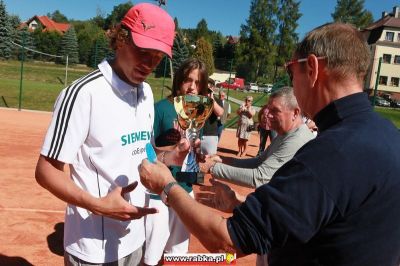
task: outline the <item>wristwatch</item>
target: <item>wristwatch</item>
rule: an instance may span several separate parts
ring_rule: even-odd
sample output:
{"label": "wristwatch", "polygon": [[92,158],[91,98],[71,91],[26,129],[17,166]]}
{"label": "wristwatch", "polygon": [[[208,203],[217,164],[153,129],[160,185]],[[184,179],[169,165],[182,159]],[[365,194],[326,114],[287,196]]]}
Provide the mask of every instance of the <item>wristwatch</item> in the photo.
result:
{"label": "wristwatch", "polygon": [[171,189],[174,185],[178,185],[178,182],[174,181],[171,182],[164,186],[163,190],[160,196],[162,201],[165,205],[169,207],[168,202],[168,195]]}

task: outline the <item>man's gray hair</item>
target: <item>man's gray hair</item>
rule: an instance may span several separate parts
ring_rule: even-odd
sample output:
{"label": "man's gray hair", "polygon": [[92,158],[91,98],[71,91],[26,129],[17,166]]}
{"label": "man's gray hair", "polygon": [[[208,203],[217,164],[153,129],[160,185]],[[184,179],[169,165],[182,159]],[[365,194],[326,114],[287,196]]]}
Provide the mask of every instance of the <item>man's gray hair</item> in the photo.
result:
{"label": "man's gray hair", "polygon": [[323,57],[326,63],[327,69],[330,71],[331,75],[335,75],[337,79],[343,79],[350,75],[354,75],[362,82],[368,70],[371,60],[369,47],[361,32],[351,25],[342,23],[328,23],[317,28],[308,33],[302,41],[298,45],[294,54],[299,58],[306,58],[308,55],[313,54],[318,57]]}
{"label": "man's gray hair", "polygon": [[285,86],[275,91],[270,95],[270,99],[278,98],[282,98],[284,103],[286,106],[287,107],[292,110],[299,107],[298,103],[293,91],[293,89],[294,88]]}

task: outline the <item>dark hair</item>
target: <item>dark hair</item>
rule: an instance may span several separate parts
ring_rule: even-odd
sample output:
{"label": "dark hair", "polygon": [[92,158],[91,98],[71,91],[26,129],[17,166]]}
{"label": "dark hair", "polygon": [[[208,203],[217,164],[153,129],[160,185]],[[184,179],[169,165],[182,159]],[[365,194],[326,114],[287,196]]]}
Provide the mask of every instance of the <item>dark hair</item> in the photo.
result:
{"label": "dark hair", "polygon": [[132,42],[131,36],[130,35],[130,31],[125,27],[121,24],[120,23],[116,25],[110,30],[106,34],[109,39],[109,44],[113,51],[114,49],[114,52],[117,48],[117,40],[127,43]]}
{"label": "dark hair", "polygon": [[338,79],[342,79],[349,75],[354,75],[361,81],[363,81],[371,62],[370,55],[370,51],[367,44],[362,35],[355,27],[349,24],[339,23],[328,23],[316,28],[307,34],[303,40],[299,43],[295,52],[295,56],[304,58],[311,54],[320,57],[325,57],[327,68],[333,76],[334,74]]}
{"label": "dark hair", "polygon": [[173,97],[177,96],[180,89],[182,85],[192,70],[199,69],[199,95],[207,95],[208,91],[208,73],[205,64],[200,60],[196,58],[191,58],[184,61],[181,65],[176,72],[174,76],[172,88],[172,95]]}

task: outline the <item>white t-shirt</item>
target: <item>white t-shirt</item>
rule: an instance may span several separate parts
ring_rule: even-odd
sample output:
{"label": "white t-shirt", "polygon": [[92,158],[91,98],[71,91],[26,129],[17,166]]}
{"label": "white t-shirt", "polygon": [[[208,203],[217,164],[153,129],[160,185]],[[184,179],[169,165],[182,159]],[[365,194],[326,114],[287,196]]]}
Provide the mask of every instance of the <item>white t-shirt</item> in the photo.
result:
{"label": "white t-shirt", "polygon": [[[42,155],[70,164],[71,177],[78,186],[87,191],[95,197],[102,197],[108,194],[116,185],[125,186],[135,181],[139,181],[138,185],[135,190],[124,197],[135,206],[143,206],[145,198],[145,189],[140,182],[138,166],[146,156],[145,149],[145,144],[151,141],[153,128],[154,108],[153,94],[149,85],[145,82],[135,88],[121,80],[112,69],[106,60],[99,64],[99,69],[76,81],[70,86],[61,92],[56,102],[52,120],[41,151]],[[93,263],[103,263],[115,261],[131,253],[142,245],[145,240],[143,219],[134,220],[125,222],[92,214],[88,210],[68,204],[66,211],[64,234],[64,247],[67,252],[83,260]]]}

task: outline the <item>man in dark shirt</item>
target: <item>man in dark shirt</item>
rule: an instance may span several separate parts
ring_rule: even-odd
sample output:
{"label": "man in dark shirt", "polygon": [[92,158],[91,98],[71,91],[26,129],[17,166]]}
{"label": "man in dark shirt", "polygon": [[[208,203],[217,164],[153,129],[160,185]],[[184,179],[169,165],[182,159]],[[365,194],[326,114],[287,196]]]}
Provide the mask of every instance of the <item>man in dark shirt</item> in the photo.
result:
{"label": "man in dark shirt", "polygon": [[319,131],[318,136],[303,146],[294,157],[277,171],[269,183],[260,187],[246,198],[245,202],[234,209],[232,217],[225,219],[192,200],[180,186],[168,185],[174,179],[167,175],[169,169],[160,163],[153,165],[144,160],[141,167],[141,179],[144,185],[157,193],[166,193],[169,205],[176,211],[190,231],[210,250],[235,252],[240,256],[251,253],[268,254],[268,265],[400,265],[400,134],[393,124],[374,113],[363,88],[363,82],[370,63],[369,49],[360,32],[348,24],[332,23],[314,29],[299,43],[292,60],[285,66],[292,81],[296,97],[302,110],[317,123]]}
{"label": "man in dark shirt", "polygon": [[201,145],[201,150],[203,154],[208,155],[212,155],[217,153],[218,139],[218,118],[224,114],[224,109],[223,109],[221,100],[215,97],[214,96],[215,81],[209,77],[208,82],[208,86],[209,92],[208,96],[214,100],[213,107],[213,111],[209,118],[206,121],[202,130]]}

